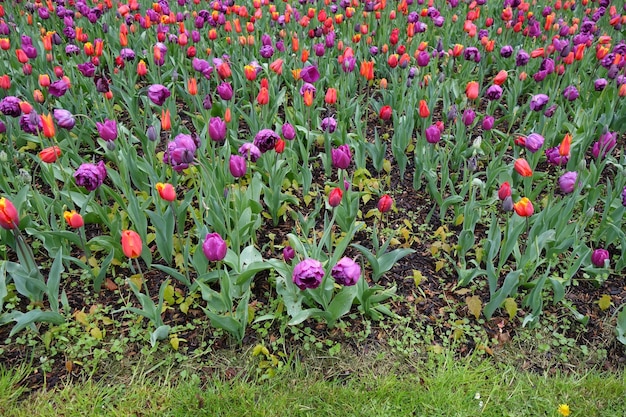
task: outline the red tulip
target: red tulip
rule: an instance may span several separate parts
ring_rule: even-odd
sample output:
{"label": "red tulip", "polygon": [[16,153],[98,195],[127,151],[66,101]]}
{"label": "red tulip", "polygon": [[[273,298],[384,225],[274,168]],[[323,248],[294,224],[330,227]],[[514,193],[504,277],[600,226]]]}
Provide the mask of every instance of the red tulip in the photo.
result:
{"label": "red tulip", "polygon": [[467,98],[470,100],[474,100],[478,98],[479,92],[479,86],[478,82],[475,81],[471,81],[467,83],[465,93],[466,91]]}
{"label": "red tulip", "polygon": [[0,227],[9,230],[16,228],[19,223],[19,216],[17,210],[10,200],[9,200],[4,197],[0,198]]}
{"label": "red tulip", "polygon": [[121,242],[124,255],[131,259],[138,258],[141,254],[143,247],[142,241],[140,236],[135,231],[129,230],[123,230],[122,233]]}
{"label": "red tulip", "polygon": [[332,190],[331,191],[328,198],[329,205],[332,207],[337,207],[341,202],[343,193],[341,189],[337,187]]}
{"label": "red tulip", "polygon": [[337,101],[337,90],[334,88],[328,88],[325,95],[325,102],[328,104],[335,104]]}
{"label": "red tulip", "polygon": [[392,199],[388,194],[384,194],[380,199],[377,206],[378,210],[382,213],[384,213],[390,210],[393,204],[393,200]]}
{"label": "red tulip", "polygon": [[383,120],[387,121],[391,119],[392,115],[392,110],[391,106],[387,105],[386,105],[382,107],[379,112],[379,117]]}
{"label": "red tulip", "polygon": [[516,172],[520,175],[525,177],[529,177],[533,175],[533,172],[528,163],[525,159],[521,158],[518,158],[514,163],[514,168]]}
{"label": "red tulip", "polygon": [[66,221],[69,227],[74,228],[79,228],[83,226],[84,225],[84,221],[82,216],[74,210],[70,211],[65,211],[64,214],[64,218]]}
{"label": "red tulip", "polygon": [[422,99],[419,103],[419,113],[420,117],[425,118],[426,118],[430,115],[430,111],[429,109],[426,101]]}
{"label": "red tulip", "polygon": [[159,194],[161,198],[165,200],[170,202],[175,200],[176,198],[176,191],[172,184],[168,183],[164,183],[158,182],[155,186],[155,187]]}
{"label": "red tulip", "polygon": [[500,85],[500,86],[506,81],[508,74],[506,70],[500,70],[494,79],[493,81],[495,85]]}
{"label": "red tulip", "polygon": [[498,199],[503,200],[508,197],[512,195],[511,188],[509,182],[504,182],[500,187],[498,193]]}
{"label": "red tulip", "polygon": [[534,212],[534,208],[531,201],[526,197],[523,197],[523,198],[513,205],[514,209],[518,215],[519,215],[523,217],[527,217],[531,216]]}
{"label": "red tulip", "polygon": [[52,163],[56,161],[57,159],[61,154],[61,150],[59,147],[55,146],[51,146],[46,148],[41,151],[40,151],[38,155],[41,160],[46,163]]}

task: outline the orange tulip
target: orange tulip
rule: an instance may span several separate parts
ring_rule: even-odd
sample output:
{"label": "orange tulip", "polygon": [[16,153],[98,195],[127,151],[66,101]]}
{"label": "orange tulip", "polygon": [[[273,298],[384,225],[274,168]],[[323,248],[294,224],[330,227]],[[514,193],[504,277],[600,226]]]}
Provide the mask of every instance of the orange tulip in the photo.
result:
{"label": "orange tulip", "polygon": [[244,74],[247,80],[252,81],[256,79],[257,74],[255,68],[251,65],[245,65],[244,68]]}
{"label": "orange tulip", "polygon": [[10,49],[11,46],[9,38],[0,38],[0,49],[5,50],[5,51]]}
{"label": "orange tulip", "polygon": [[163,131],[167,131],[171,130],[171,116],[169,108],[168,110],[162,109],[161,120],[161,128]]}
{"label": "orange tulip", "polygon": [[62,153],[60,148],[56,146],[51,146],[40,151],[38,155],[41,160],[46,163],[52,163],[56,161],[57,159],[61,154]]}
{"label": "orange tulip", "polygon": [[521,198],[517,203],[514,203],[513,207],[515,211],[519,216],[526,217],[532,216],[534,212],[534,208],[532,202],[526,197]]}
{"label": "orange tulip", "polygon": [[140,60],[137,66],[137,74],[141,77],[145,76],[147,73],[148,72],[146,64],[143,60]]}
{"label": "orange tulip", "polygon": [[269,103],[269,92],[267,88],[263,87],[262,87],[259,92],[257,96],[257,103],[260,105],[265,105]]}
{"label": "orange tulip", "polygon": [[420,117],[425,118],[427,118],[429,115],[430,117],[430,111],[429,109],[426,101],[422,99],[419,103],[419,113]]}
{"label": "orange tulip", "polygon": [[39,74],[38,78],[39,84],[40,86],[44,88],[49,87],[49,85],[52,83],[48,74]]}
{"label": "orange tulip", "polygon": [[129,230],[123,230],[121,236],[121,242],[124,255],[132,259],[137,258],[141,255],[143,247],[142,241],[140,236],[135,231]]}
{"label": "orange tulip", "polygon": [[521,158],[519,158],[515,160],[514,164],[514,168],[516,172],[520,175],[525,177],[529,177],[533,175],[533,172],[528,163],[525,159]]}
{"label": "orange tulip", "polygon": [[337,91],[336,89],[331,87],[327,89],[325,97],[325,102],[328,104],[335,104],[337,101]]}
{"label": "orange tulip", "polygon": [[279,75],[281,75],[283,71],[283,59],[281,59],[279,58],[271,63],[269,67],[275,73]]}
{"label": "orange tulip", "polygon": [[360,73],[366,80],[370,81],[374,79],[374,61],[362,61],[360,67]]}
{"label": "orange tulip", "polygon": [[303,97],[304,103],[307,107],[310,107],[313,103],[313,92],[309,89],[307,89],[304,93]]}
{"label": "orange tulip", "polygon": [[158,182],[155,186],[156,189],[163,200],[171,202],[175,200],[176,200],[176,191],[172,184],[168,183],[164,183]]}
{"label": "orange tulip", "polygon": [[194,96],[197,95],[198,91],[197,81],[196,78],[192,77],[193,78],[188,79],[187,85],[189,93]]}
{"label": "orange tulip", "polygon": [[452,56],[455,57],[459,57],[463,51],[464,47],[463,45],[459,44],[455,44],[452,50]]}
{"label": "orange tulip", "polygon": [[55,136],[55,128],[53,119],[52,115],[49,113],[46,115],[40,115],[41,120],[43,125],[43,133],[45,137],[50,138],[51,138]]}
{"label": "orange tulip", "polygon": [[506,70],[505,70],[500,70],[494,79],[493,83],[500,86],[506,81],[508,74]]}
{"label": "orange tulip", "polygon": [[479,92],[479,86],[478,82],[474,81],[471,81],[467,83],[465,91],[468,99],[470,100],[474,100],[478,98]]}
{"label": "orange tulip", "polygon": [[559,155],[562,156],[569,156],[570,154],[570,147],[572,139],[571,133],[567,133],[563,139],[559,147]]}
{"label": "orange tulip", "polygon": [[84,225],[84,221],[82,216],[74,210],[70,211],[65,211],[64,214],[64,218],[66,221],[69,227],[74,228],[79,228],[83,226]]}

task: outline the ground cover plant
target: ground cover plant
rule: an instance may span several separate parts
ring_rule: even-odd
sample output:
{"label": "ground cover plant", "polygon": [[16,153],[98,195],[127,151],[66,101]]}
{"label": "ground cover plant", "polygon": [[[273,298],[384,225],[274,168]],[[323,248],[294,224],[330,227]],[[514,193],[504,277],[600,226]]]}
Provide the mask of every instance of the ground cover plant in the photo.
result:
{"label": "ground cover plant", "polygon": [[202,355],[225,346],[257,346],[266,358],[263,375],[271,379],[293,346],[336,353],[347,339],[356,348],[383,341],[399,355],[453,348],[459,355],[477,351],[490,356],[513,340],[524,342],[529,330],[548,337],[531,345],[538,353],[527,367],[543,369],[542,358],[580,359],[611,370],[622,366],[626,341],[624,214],[626,203],[624,101],[626,94],[626,7],[609,1],[526,2],[522,1],[276,2],[265,1],[60,1],[0,3],[0,170],[0,354],[9,366],[36,356],[41,371],[35,385],[81,374],[100,375],[102,361],[166,350],[182,355]]}

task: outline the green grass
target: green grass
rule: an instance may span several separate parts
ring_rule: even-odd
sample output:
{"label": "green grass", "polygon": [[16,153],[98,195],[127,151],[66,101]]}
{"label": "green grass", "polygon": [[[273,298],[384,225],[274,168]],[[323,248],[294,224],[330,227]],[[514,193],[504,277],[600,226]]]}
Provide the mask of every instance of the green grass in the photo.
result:
{"label": "green grass", "polygon": [[1,371],[0,376],[0,413],[3,417],[36,416],[326,416],[532,416],[559,416],[557,409],[562,402],[569,405],[573,416],[626,416],[626,379],[623,374],[596,372],[543,375],[517,370],[512,366],[495,363],[492,358],[478,358],[455,359],[446,354],[433,354],[416,368],[392,358],[365,359],[366,366],[344,378],[331,380],[323,376],[333,374],[331,362],[320,357],[317,363],[308,361],[285,367],[272,379],[263,381],[254,378],[255,368],[235,378],[211,377],[202,382],[199,374],[184,378],[171,370],[162,372],[157,376],[135,370],[132,375],[108,377],[98,381],[75,382],[53,390],[24,393],[19,384],[29,370]]}

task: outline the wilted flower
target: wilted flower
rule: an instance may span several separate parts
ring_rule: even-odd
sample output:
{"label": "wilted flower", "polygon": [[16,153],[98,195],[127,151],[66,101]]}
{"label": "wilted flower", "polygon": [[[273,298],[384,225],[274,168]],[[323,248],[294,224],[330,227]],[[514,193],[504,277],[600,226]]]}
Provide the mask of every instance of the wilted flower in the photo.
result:
{"label": "wilted flower", "polygon": [[610,255],[608,251],[605,249],[595,249],[592,254],[591,256],[591,260],[594,266],[599,267],[597,268],[602,268],[605,266],[605,262],[609,259]]}
{"label": "wilted flower", "polygon": [[263,129],[257,133],[254,139],[254,145],[259,149],[262,154],[270,150],[274,149],[276,142],[281,138],[277,133],[270,129]]}
{"label": "wilted flower", "polygon": [[307,258],[297,264],[294,268],[292,278],[294,284],[302,290],[309,289],[307,288],[314,289],[319,287],[325,274],[322,264],[318,260]]}
{"label": "wilted flower", "polygon": [[333,166],[339,169],[346,169],[350,165],[352,156],[349,145],[345,144],[331,150],[331,158]]}
{"label": "wilted flower", "polygon": [[85,187],[88,191],[92,191],[98,188],[103,182],[107,175],[106,167],[102,160],[98,164],[84,163],[80,165],[73,175],[77,185]]}
{"label": "wilted flower", "polygon": [[190,135],[184,134],[178,134],[174,140],[169,142],[163,157],[163,162],[171,165],[175,171],[180,172],[188,167],[193,161],[195,157],[195,152],[198,146],[196,142]]}
{"label": "wilted flower", "polygon": [[165,101],[171,94],[168,88],[160,84],[152,84],[148,89],[148,98],[155,104],[159,106],[163,105]]}
{"label": "wilted flower", "polygon": [[577,179],[577,173],[574,171],[569,171],[560,176],[558,181],[560,189],[563,193],[568,194],[572,192],[576,183]]}
{"label": "wilted flower", "polygon": [[547,95],[543,94],[537,94],[532,97],[530,101],[530,109],[534,111],[541,111],[549,101],[549,97]]}
{"label": "wilted flower", "polygon": [[358,281],[361,275],[361,269],[360,265],[350,258],[344,257],[338,261],[336,265],[332,267],[331,271],[331,275],[338,285],[350,286],[355,285]]}
{"label": "wilted flower", "polygon": [[217,233],[208,233],[205,238],[202,247],[204,253],[206,257],[209,261],[219,261],[223,260],[226,255],[227,251],[227,245],[221,236]]}
{"label": "wilted flower", "polygon": [[104,123],[96,122],[96,126],[99,134],[102,139],[106,141],[112,141],[116,139],[118,134],[117,129],[116,121],[114,120],[105,119]]}

